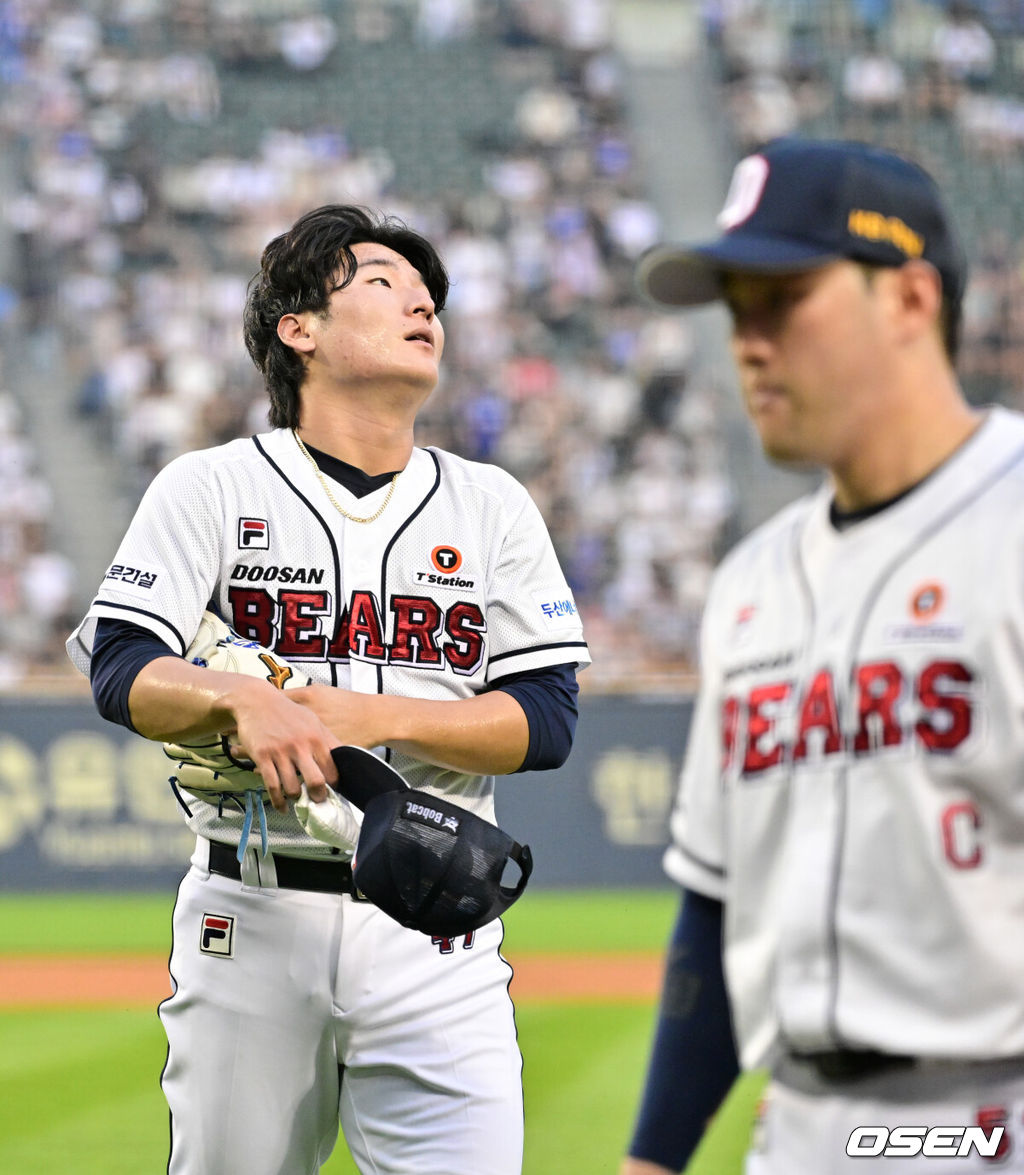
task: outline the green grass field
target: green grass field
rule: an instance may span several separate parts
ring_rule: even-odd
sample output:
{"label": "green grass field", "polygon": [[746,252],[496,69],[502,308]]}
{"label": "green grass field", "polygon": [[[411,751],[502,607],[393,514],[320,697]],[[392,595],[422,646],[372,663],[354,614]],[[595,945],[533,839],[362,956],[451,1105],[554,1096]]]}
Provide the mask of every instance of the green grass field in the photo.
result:
{"label": "green grass field", "polygon": [[[0,1011],[0,1171],[49,1175],[141,1175],[165,1170],[168,1132],[166,1108],[157,1084],[166,1048],[155,1009],[116,1008]],[[524,1175],[614,1175],[628,1136],[641,1085],[655,1014],[654,1005],[643,1001],[584,1003],[521,1001],[516,1010],[523,1056],[527,1125]],[[0,896],[0,954],[77,953],[165,953],[167,946],[171,896],[9,896]],[[532,893],[506,915],[505,953],[514,964],[516,952],[612,952],[661,950],[667,938],[676,900],[669,891],[603,891],[560,893]],[[687,1171],[689,1175],[737,1175],[761,1079],[755,1076],[738,1083]],[[356,1175],[341,1139],[324,1175]]]}

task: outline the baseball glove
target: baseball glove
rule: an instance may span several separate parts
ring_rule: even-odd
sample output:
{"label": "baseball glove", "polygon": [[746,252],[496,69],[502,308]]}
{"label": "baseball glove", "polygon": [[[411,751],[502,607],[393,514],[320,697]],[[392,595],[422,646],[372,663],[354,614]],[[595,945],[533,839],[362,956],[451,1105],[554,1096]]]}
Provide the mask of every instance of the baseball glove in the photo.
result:
{"label": "baseball glove", "polygon": [[[258,817],[263,855],[267,853],[266,789],[251,760],[237,758],[230,753],[230,741],[228,735],[211,735],[195,742],[163,743],[164,754],[177,765],[169,781],[174,788],[182,788],[197,798],[220,807],[232,803],[245,813],[238,850],[238,861],[243,859],[254,817]],[[294,688],[310,684],[307,676],[259,644],[241,637],[216,615],[208,611],[203,616],[197,634],[184,655],[194,664],[217,670],[264,678],[280,689]]]}

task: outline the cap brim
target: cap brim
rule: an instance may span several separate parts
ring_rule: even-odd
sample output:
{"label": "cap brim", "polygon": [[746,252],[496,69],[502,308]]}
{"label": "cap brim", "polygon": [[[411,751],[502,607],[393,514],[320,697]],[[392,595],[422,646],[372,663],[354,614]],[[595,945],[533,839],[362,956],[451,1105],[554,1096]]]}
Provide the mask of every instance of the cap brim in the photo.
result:
{"label": "cap brim", "polygon": [[339,775],[337,783],[333,785],[333,790],[364,811],[371,799],[380,794],[408,789],[408,785],[403,777],[394,769],[370,751],[353,745],[342,745],[331,749],[331,756]]}
{"label": "cap brim", "polygon": [[721,274],[729,272],[747,272],[757,274],[780,274],[816,268],[839,258],[836,252],[825,252],[811,244],[763,236],[732,234],[706,246],[689,247],[668,245],[655,247],[643,255],[637,263],[635,277],[640,293],[658,304],[676,307],[696,306],[717,300],[722,296]]}

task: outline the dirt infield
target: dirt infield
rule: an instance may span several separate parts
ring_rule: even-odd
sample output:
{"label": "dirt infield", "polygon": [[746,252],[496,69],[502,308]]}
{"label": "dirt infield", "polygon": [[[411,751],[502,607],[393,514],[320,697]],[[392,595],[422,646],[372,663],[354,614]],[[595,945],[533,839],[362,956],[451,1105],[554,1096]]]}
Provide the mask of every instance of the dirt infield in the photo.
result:
{"label": "dirt infield", "polygon": [[[0,957],[0,1009],[24,1008],[106,1006],[110,1007],[153,1006],[170,993],[166,958],[161,956],[46,956]],[[661,983],[662,955],[658,954],[590,955],[519,954],[510,959],[515,971],[510,989],[514,999],[528,1001],[649,1001],[655,999]]]}

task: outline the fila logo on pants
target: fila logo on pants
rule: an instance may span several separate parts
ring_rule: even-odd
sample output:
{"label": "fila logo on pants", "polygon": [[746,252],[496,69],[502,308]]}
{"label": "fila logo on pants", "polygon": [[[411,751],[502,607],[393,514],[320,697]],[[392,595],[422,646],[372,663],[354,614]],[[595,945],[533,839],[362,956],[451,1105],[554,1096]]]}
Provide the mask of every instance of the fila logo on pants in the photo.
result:
{"label": "fila logo on pants", "polygon": [[225,915],[204,913],[201,926],[200,949],[203,953],[229,958],[233,957],[234,917]]}

